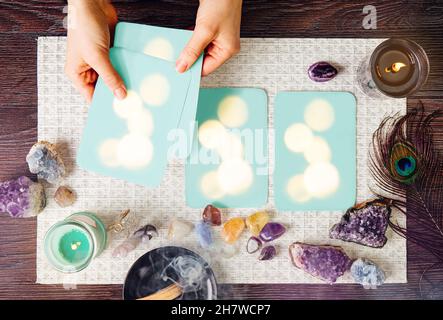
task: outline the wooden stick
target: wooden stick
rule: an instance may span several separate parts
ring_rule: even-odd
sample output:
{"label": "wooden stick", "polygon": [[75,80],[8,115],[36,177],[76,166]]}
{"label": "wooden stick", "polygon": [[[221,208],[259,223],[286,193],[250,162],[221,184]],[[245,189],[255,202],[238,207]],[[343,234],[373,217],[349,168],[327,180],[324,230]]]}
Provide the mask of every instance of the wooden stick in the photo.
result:
{"label": "wooden stick", "polygon": [[160,290],[154,293],[144,297],[136,299],[139,300],[173,300],[180,296],[182,292],[181,288],[177,285],[173,284]]}

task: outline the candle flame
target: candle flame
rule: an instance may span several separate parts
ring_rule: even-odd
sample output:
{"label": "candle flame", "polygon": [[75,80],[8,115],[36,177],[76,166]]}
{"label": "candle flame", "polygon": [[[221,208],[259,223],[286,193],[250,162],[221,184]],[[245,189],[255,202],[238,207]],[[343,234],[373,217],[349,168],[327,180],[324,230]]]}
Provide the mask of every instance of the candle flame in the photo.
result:
{"label": "candle flame", "polygon": [[79,242],[73,243],[71,245],[71,249],[73,250],[77,250],[78,248],[81,244],[81,242],[77,241]]}
{"label": "candle flame", "polygon": [[393,63],[391,67],[387,67],[385,68],[385,72],[390,73],[388,72],[396,73],[400,71],[402,69],[400,68],[406,67],[406,64],[405,64],[401,62],[395,62],[397,63]]}

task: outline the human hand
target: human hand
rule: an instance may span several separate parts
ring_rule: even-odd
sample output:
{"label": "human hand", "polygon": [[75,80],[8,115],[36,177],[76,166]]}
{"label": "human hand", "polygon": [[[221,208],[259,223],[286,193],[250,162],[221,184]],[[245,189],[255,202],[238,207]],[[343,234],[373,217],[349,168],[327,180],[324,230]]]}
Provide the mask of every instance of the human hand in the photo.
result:
{"label": "human hand", "polygon": [[176,67],[178,72],[184,72],[188,70],[199,57],[206,47],[206,53],[203,62],[202,75],[206,76],[215,70],[240,50],[240,27],[242,0],[200,0],[200,5],[197,13],[196,24],[192,37],[176,62]]}
{"label": "human hand", "polygon": [[68,3],[70,7],[68,15],[69,23],[67,35],[67,56],[65,68],[66,73],[74,85],[87,100],[91,102],[97,79],[99,75],[118,99],[126,98],[126,88],[121,78],[113,67],[109,57],[110,37],[117,21],[117,15],[115,10],[108,0],[69,0]]}

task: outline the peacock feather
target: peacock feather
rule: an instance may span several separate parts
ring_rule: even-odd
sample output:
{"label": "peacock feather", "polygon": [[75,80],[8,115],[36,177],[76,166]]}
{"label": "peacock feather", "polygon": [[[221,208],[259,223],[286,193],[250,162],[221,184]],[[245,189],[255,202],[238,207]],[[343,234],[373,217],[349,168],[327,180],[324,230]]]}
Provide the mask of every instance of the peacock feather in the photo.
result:
{"label": "peacock feather", "polygon": [[443,161],[433,142],[433,132],[432,127],[434,123],[443,113],[439,111],[431,113],[425,113],[422,107],[403,116],[396,115],[385,118],[373,135],[369,166],[376,185],[376,190],[372,190],[375,194],[387,200],[391,205],[405,214],[411,227],[407,229],[394,221],[389,222],[391,227],[395,232],[428,250],[443,262]]}

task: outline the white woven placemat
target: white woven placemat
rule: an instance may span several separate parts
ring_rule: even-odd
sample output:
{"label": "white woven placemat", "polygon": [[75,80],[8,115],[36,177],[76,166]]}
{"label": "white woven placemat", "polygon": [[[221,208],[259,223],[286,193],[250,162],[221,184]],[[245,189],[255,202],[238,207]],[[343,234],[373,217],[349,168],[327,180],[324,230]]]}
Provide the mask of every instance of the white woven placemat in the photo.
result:
{"label": "white woven placemat", "polygon": [[[38,218],[37,247],[37,283],[111,284],[123,282],[126,272],[137,258],[150,249],[172,243],[167,240],[167,225],[170,218],[176,216],[195,222],[200,218],[200,211],[186,208],[184,194],[184,167],[180,162],[170,164],[161,186],[155,189],[149,189],[84,171],[75,166],[75,155],[87,113],[87,105],[64,75],[65,47],[66,41],[65,37],[44,37],[38,39],[38,139],[59,143],[63,146],[62,151],[70,173],[63,183],[74,188],[79,197],[74,206],[62,209],[57,206],[52,198],[56,188],[48,188],[48,206]],[[361,94],[355,82],[355,73],[360,61],[374,49],[381,39],[258,39],[241,39],[242,51],[212,75],[203,79],[202,86],[207,87],[239,86],[264,88],[269,96],[270,153],[270,167],[273,167],[273,104],[276,93],[282,90],[307,90],[348,91],[354,93],[358,100],[357,139],[357,153],[358,201],[364,200],[371,195],[368,189],[369,178],[367,156],[371,135],[386,113],[406,112],[406,99],[373,100]],[[387,282],[393,283],[406,282],[406,242],[391,231],[387,231],[388,241],[383,249],[373,249],[328,238],[328,229],[340,219],[342,212],[279,212],[273,214],[273,220],[282,222],[289,227],[287,233],[275,242],[278,246],[278,256],[270,261],[257,261],[256,256],[247,254],[244,249],[249,232],[244,232],[239,242],[241,253],[230,259],[211,256],[199,248],[193,235],[178,244],[199,252],[210,262],[220,283],[320,283],[320,281],[292,266],[288,257],[288,245],[294,241],[302,241],[312,243],[341,245],[351,258],[366,257],[378,263],[387,273]],[[153,223],[159,228],[160,236],[141,246],[124,259],[113,259],[110,254],[123,238],[116,238],[111,242],[109,248],[86,269],[76,274],[66,275],[53,270],[47,262],[43,252],[43,238],[46,231],[52,224],[77,211],[86,210],[98,213],[106,222],[112,221],[118,212],[127,207],[136,212],[142,223]],[[332,81],[318,85],[307,78],[306,71],[309,65],[320,60],[330,61],[341,67],[340,75]],[[246,216],[258,208],[222,210],[226,216]],[[269,202],[265,209],[273,210],[272,176],[270,176]],[[349,274],[341,278],[338,282],[351,282]]]}

